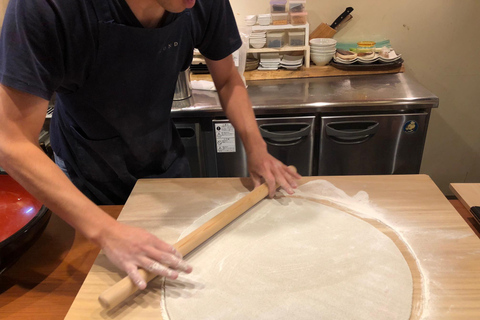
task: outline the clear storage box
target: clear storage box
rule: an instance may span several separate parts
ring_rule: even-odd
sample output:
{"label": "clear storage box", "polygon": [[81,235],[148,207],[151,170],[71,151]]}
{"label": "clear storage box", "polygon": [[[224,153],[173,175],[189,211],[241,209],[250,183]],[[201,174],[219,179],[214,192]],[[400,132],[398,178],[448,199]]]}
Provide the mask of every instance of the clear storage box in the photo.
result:
{"label": "clear storage box", "polygon": [[293,25],[303,25],[307,23],[307,12],[300,12],[298,13],[290,13],[290,23]]}
{"label": "clear storage box", "polygon": [[287,12],[287,0],[272,0],[270,1],[271,13],[283,13]]}
{"label": "clear storage box", "polygon": [[294,13],[305,12],[306,10],[306,0],[290,0],[289,3],[289,11],[290,13]]}
{"label": "clear storage box", "polygon": [[284,41],[285,36],[285,32],[281,31],[283,32],[268,32],[267,35],[267,47],[270,48],[280,48],[284,46],[285,39]]}
{"label": "clear storage box", "polygon": [[272,13],[271,16],[272,24],[275,25],[284,25],[288,24],[288,13]]}
{"label": "clear storage box", "polygon": [[305,32],[303,31],[289,31],[288,34],[288,44],[291,46],[305,46]]}

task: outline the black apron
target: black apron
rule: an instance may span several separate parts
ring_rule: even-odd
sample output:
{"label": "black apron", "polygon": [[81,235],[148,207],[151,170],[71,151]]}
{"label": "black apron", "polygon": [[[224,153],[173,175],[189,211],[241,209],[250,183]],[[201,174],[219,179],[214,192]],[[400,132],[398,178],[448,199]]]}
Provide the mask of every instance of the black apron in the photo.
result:
{"label": "black apron", "polygon": [[73,93],[58,93],[55,111],[51,124],[52,144],[55,153],[64,160],[73,183],[92,200],[98,204],[124,204],[138,178],[156,177],[161,178],[184,177],[189,176],[189,167],[181,141],[170,117],[170,112],[178,73],[189,66],[193,53],[190,10],[172,16],[173,21],[161,28],[150,29],[131,27],[114,23],[106,0],[93,0],[98,20],[98,50],[95,61],[87,79],[80,89]]}

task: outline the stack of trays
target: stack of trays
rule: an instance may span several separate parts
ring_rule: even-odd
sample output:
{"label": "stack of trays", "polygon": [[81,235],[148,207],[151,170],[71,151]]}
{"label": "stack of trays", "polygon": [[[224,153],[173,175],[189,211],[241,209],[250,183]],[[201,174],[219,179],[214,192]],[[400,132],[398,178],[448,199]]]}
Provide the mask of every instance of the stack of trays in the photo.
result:
{"label": "stack of trays", "polygon": [[293,70],[297,69],[302,66],[303,62],[303,55],[299,56],[288,55],[284,55],[282,59],[281,58],[280,66],[287,69]]}
{"label": "stack of trays", "polygon": [[254,48],[259,49],[264,47],[266,43],[266,32],[264,31],[260,31],[256,32],[253,32],[251,33],[249,43],[250,41],[250,46]]}
{"label": "stack of trays", "polygon": [[280,65],[280,61],[281,62],[279,53],[264,53],[260,55],[260,65],[257,70],[277,70]]}

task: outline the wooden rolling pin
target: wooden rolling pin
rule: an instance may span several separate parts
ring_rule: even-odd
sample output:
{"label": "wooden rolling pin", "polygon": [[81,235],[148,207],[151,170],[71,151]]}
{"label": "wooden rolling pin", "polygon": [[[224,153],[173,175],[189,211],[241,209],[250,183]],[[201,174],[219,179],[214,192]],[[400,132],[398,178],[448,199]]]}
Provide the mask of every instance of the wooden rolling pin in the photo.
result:
{"label": "wooden rolling pin", "polygon": [[[268,195],[268,185],[265,183],[256,188],[244,197],[240,199],[211,219],[179,241],[173,246],[184,256],[185,256],[216,233],[256,204]],[[116,306],[122,302],[127,298],[139,290],[137,286],[127,276],[103,292],[98,299],[103,308],[110,309]],[[158,276],[143,269],[139,269],[140,274],[147,283]],[[296,167],[289,166],[290,169],[296,172]],[[280,186],[277,184],[277,188]]]}

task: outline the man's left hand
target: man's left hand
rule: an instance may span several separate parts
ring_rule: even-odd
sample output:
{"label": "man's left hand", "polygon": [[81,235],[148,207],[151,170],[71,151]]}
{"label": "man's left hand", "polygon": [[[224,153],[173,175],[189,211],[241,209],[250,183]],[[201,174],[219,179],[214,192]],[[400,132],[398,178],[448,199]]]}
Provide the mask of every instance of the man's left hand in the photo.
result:
{"label": "man's left hand", "polygon": [[250,175],[254,183],[254,186],[257,187],[261,185],[262,179],[267,183],[269,190],[269,196],[271,199],[275,195],[276,187],[276,183],[277,183],[290,194],[294,193],[293,189],[297,187],[297,180],[301,178],[301,175],[289,168],[283,163],[272,156],[265,150],[261,152],[257,151],[248,155],[248,166]]}

